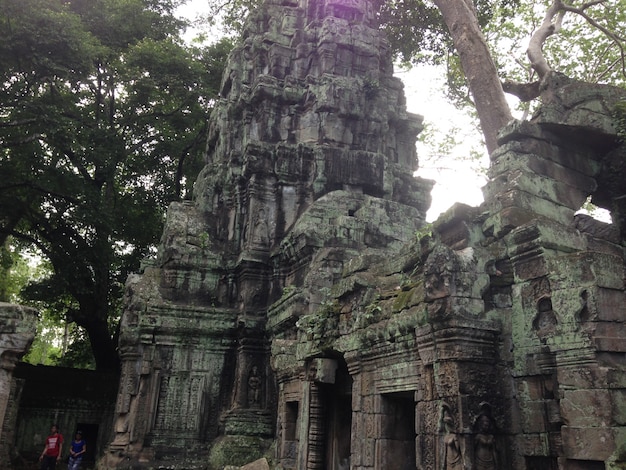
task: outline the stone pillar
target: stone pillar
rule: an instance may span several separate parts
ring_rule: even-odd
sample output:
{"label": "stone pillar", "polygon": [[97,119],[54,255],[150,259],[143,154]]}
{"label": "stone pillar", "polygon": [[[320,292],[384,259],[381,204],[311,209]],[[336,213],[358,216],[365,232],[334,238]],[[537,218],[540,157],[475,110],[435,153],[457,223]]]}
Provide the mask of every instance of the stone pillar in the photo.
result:
{"label": "stone pillar", "polygon": [[6,436],[5,429],[14,429],[13,425],[4,426],[5,415],[11,396],[12,373],[18,360],[26,353],[34,338],[36,330],[37,313],[33,308],[4,303],[0,303],[0,443],[0,461],[9,462],[9,447],[11,439]]}
{"label": "stone pillar", "polygon": [[308,452],[306,470],[320,470],[325,468],[324,453],[325,437],[325,413],[324,404],[320,394],[319,385],[315,382],[311,382],[310,396],[309,419],[308,448]]}

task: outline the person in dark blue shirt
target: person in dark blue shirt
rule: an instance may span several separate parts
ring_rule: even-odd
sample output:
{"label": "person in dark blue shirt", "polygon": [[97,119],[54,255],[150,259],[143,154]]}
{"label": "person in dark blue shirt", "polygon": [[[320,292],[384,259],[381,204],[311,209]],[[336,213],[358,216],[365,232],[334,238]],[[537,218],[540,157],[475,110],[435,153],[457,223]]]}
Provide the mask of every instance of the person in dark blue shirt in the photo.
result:
{"label": "person in dark blue shirt", "polygon": [[82,431],[78,430],[76,433],[75,438],[71,443],[70,448],[70,453],[68,466],[68,470],[78,470],[82,461],[84,455],[86,451],[86,444],[82,437]]}

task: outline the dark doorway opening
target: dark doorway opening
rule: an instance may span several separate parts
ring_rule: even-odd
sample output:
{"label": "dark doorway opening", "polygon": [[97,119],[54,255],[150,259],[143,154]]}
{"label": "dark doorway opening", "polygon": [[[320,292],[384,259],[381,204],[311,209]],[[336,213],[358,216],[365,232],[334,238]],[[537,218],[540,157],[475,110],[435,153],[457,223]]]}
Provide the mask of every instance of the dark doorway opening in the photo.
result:
{"label": "dark doorway opening", "polygon": [[379,456],[379,465],[386,470],[411,470],[416,468],[416,446],[415,413],[416,405],[413,391],[386,394],[382,396],[383,413],[381,431],[381,452]]}
{"label": "dark doorway opening", "polygon": [[86,451],[85,456],[83,460],[86,462],[95,462],[97,454],[98,424],[88,423],[78,423],[76,428],[73,433],[71,437],[72,442],[74,440],[76,431],[81,430],[83,439],[86,443]]}
{"label": "dark doorway opening", "polygon": [[542,456],[525,456],[526,466],[526,470],[558,470],[558,465],[556,457]]}
{"label": "dark doorway opening", "polygon": [[352,378],[349,374],[345,362],[339,359],[334,384],[325,386],[326,424],[326,470],[348,470],[350,467],[351,445],[352,411]]}

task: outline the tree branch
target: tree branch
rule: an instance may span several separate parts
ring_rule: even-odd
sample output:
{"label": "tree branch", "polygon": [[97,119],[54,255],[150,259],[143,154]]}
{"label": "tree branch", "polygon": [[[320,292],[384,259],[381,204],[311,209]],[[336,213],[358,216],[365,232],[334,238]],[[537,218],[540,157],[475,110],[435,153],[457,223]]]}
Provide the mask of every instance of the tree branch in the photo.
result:
{"label": "tree branch", "polygon": [[548,9],[540,26],[533,34],[529,42],[527,53],[529,59],[532,67],[538,74],[542,79],[551,69],[547,62],[543,53],[543,46],[546,40],[552,35],[558,32],[560,28],[563,14],[563,5],[561,0],[554,0],[552,4]]}
{"label": "tree branch", "polygon": [[588,23],[600,31],[613,41],[620,51],[621,65],[622,74],[626,77],[626,52],[623,43],[626,42],[626,37],[623,37],[610,30],[599,23],[585,12],[586,9],[595,5],[604,3],[606,0],[595,0],[586,3],[578,8],[572,6],[564,3],[562,3],[562,7],[563,11],[571,12],[579,15],[585,19]]}

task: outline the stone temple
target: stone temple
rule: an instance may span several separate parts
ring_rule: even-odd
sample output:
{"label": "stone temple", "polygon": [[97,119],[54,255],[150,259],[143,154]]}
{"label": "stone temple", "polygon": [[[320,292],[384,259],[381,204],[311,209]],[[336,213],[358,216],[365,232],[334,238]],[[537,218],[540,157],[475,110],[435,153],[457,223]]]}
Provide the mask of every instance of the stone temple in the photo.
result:
{"label": "stone temple", "polygon": [[[149,469],[236,468],[264,457],[274,469],[600,470],[626,468],[626,317],[624,255],[626,200],[626,151],[612,118],[615,104],[626,99],[626,90],[575,82],[553,73],[542,84],[542,105],[530,122],[513,122],[501,132],[500,147],[493,153],[484,204],[477,208],[457,204],[432,225],[424,222],[433,182],[414,177],[417,164],[415,145],[422,117],[407,113],[402,84],[393,74],[389,45],[377,28],[375,8],[370,0],[269,0],[250,16],[243,38],[233,52],[222,82],[221,98],[212,117],[204,168],[197,179],[193,201],[171,205],[157,257],[129,280],[120,341],[122,372],[109,445],[99,463],[99,469]],[[589,197],[612,212],[614,224],[605,224],[575,213]]]}

